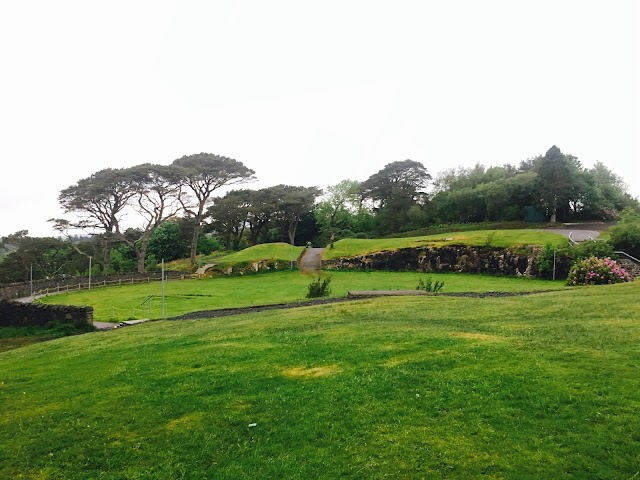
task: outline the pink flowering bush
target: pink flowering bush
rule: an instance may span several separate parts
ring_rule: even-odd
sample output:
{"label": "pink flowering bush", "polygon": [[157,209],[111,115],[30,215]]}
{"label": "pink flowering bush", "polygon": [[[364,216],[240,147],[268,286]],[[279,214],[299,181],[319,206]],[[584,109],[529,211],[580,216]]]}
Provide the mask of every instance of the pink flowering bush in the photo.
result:
{"label": "pink flowering bush", "polygon": [[571,286],[612,284],[632,281],[633,277],[614,261],[609,258],[602,258],[590,257],[585,259],[575,262],[570,271],[566,283]]}

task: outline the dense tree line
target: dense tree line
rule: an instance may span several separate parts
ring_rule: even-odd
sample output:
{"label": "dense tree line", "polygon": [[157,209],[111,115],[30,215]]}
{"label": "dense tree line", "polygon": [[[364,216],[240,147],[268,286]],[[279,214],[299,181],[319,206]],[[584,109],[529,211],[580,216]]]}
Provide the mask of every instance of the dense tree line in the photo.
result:
{"label": "dense tree line", "polygon": [[[189,257],[194,266],[197,254],[220,250],[236,250],[261,243],[284,241],[294,244],[313,243],[322,247],[344,237],[375,237],[392,235],[442,224],[475,222],[524,220],[527,215],[539,221],[614,220],[626,208],[623,218],[625,241],[633,249],[638,207],[638,201],[629,195],[621,178],[599,162],[589,169],[583,167],[578,159],[553,146],[543,155],[523,161],[517,165],[448,169],[433,178],[424,165],[412,160],[391,162],[362,182],[347,179],[325,188],[280,185],[259,189],[238,189],[229,191],[223,196],[213,197],[220,188],[252,181],[255,172],[237,160],[217,155],[203,153],[179,158],[170,165],[146,164],[124,169],[103,169],[61,191],[58,201],[69,218],[51,220],[67,240],[30,238],[25,231],[3,238],[4,259],[0,264],[0,277],[5,281],[24,280],[33,264],[35,278],[78,274],[86,271],[88,257],[92,257],[94,269],[101,272],[140,271],[155,267],[159,259],[170,260]],[[91,237],[74,238],[72,232],[82,231]]]}

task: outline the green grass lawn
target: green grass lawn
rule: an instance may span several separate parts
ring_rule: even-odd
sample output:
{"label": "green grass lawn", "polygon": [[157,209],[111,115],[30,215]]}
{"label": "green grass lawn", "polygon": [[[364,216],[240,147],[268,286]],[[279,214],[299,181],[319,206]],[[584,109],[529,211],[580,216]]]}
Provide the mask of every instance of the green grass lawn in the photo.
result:
{"label": "green grass lawn", "polygon": [[366,479],[398,478],[635,479],[640,468],[640,395],[637,369],[640,364],[640,282],[628,284],[579,288],[523,297],[478,299],[442,297],[387,298],[198,321],[159,321],[119,330],[69,337],[0,353],[0,478],[77,479],[136,479],[343,478]]}
{"label": "green grass lawn", "polygon": [[487,246],[504,248],[519,245],[544,245],[549,242],[558,247],[567,246],[567,238],[559,234],[536,230],[518,229],[520,230],[485,230],[462,232],[457,232],[417,237],[373,239],[345,239],[335,242],[334,249],[326,249],[323,259],[328,260],[335,258],[355,256],[379,251],[409,247],[432,246],[443,246],[455,244],[460,244],[472,246]]}
{"label": "green grass lawn", "polygon": [[[195,311],[260,305],[289,302],[305,299],[307,288],[314,277],[295,270],[234,277],[216,277],[211,279],[172,281],[165,284],[165,318]],[[444,292],[521,291],[556,289],[564,287],[562,282],[521,278],[457,274],[423,274],[415,272],[360,272],[336,271],[322,275],[331,275],[331,297],[345,296],[349,290],[415,289],[420,278],[445,281]],[[41,303],[54,304],[89,305],[94,306],[94,319],[100,321],[120,321],[132,318],[161,318],[161,286],[159,282],[143,284],[104,288],[66,294],[55,295],[41,299]],[[151,301],[141,305],[151,295],[155,296]]]}

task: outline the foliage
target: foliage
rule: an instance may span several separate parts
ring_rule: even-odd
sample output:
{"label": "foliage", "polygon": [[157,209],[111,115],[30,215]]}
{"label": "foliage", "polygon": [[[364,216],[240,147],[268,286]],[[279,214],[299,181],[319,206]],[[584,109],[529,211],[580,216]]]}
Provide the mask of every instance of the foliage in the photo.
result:
{"label": "foliage", "polygon": [[420,278],[417,285],[416,290],[423,290],[427,292],[436,293],[442,290],[444,286],[444,281],[436,280],[434,283],[431,277],[427,277],[426,281],[424,281]]}
{"label": "foliage", "polygon": [[408,223],[408,211],[413,205],[425,203],[426,197],[426,186],[431,177],[422,163],[408,159],[403,161],[398,161],[387,164],[383,169],[372,175],[361,184],[361,194],[363,198],[371,201],[377,214],[376,222],[378,234],[389,233],[401,231],[404,225]]}
{"label": "foliage", "polygon": [[313,280],[308,286],[308,292],[305,298],[317,298],[329,296],[331,292],[331,289],[329,285],[331,281],[331,277],[329,276],[327,277],[318,277]]}
{"label": "foliage", "polygon": [[[70,242],[50,237],[30,237],[27,231],[21,231],[3,238],[1,243],[8,246],[8,252],[0,263],[0,283],[8,283],[30,280],[32,270],[34,280],[49,278],[63,278],[81,272],[88,271],[89,263],[88,258],[77,251]],[[87,251],[92,252],[95,245],[90,242],[85,242]]]}
{"label": "foliage", "polygon": [[570,271],[567,279],[566,284],[571,286],[594,285],[612,284],[632,281],[633,277],[614,261],[609,258],[604,258],[591,257],[575,262]]}
{"label": "foliage", "polygon": [[539,275],[545,278],[549,278],[551,276],[554,266],[554,262],[556,259],[556,249],[554,245],[549,242],[546,243],[536,259],[536,263],[538,268]]}
{"label": "foliage", "polygon": [[621,220],[615,225],[609,229],[610,242],[616,249],[621,250],[640,259],[640,214],[629,208],[624,210],[621,216]]}
{"label": "foliage", "polygon": [[636,382],[640,312],[637,301],[640,285],[632,283],[509,298],[388,298],[194,321],[155,322],[110,332],[65,338],[0,354],[0,419],[0,478],[220,478],[517,478],[522,479],[633,478],[637,471],[640,391]]}
{"label": "foliage", "polygon": [[183,210],[193,221],[193,232],[190,250],[190,260],[193,267],[196,263],[197,247],[203,221],[206,216],[206,208],[211,202],[213,192],[223,187],[253,180],[255,172],[245,166],[242,162],[227,157],[206,153],[200,153],[176,159],[172,164],[184,168],[185,173],[179,182],[184,190],[180,200]]}
{"label": "foliage", "polygon": [[352,180],[346,179],[335,185],[328,186],[325,190],[325,194],[323,200],[317,205],[316,212],[316,217],[321,229],[327,241],[332,249],[334,241],[338,239],[336,229],[337,223],[348,224],[348,218],[360,209],[360,183]]}
{"label": "foliage", "polygon": [[167,262],[179,259],[184,258],[189,254],[189,247],[188,240],[182,236],[180,227],[176,221],[167,221],[156,229],[149,242],[148,252],[158,258],[163,259]]}
{"label": "foliage", "polygon": [[597,240],[592,241],[585,241],[580,243],[572,248],[570,253],[573,261],[579,261],[591,257],[603,258],[612,257],[614,254],[614,250],[611,244],[608,242]]}

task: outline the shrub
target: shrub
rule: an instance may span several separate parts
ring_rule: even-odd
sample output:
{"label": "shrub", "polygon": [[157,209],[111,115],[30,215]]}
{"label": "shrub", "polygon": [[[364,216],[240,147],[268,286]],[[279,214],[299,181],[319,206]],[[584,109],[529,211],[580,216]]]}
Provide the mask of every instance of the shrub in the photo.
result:
{"label": "shrub", "polygon": [[442,290],[444,285],[444,281],[437,281],[433,282],[429,276],[426,280],[426,282],[421,279],[420,278],[417,286],[415,290],[423,290],[429,292],[436,293]]}
{"label": "shrub", "polygon": [[329,285],[331,281],[331,277],[326,277],[324,278],[318,277],[308,285],[308,292],[305,298],[317,298],[324,297],[329,295],[331,291]]}
{"label": "shrub", "polygon": [[629,209],[625,209],[621,217],[621,221],[610,229],[610,242],[615,248],[626,252],[637,257],[640,256],[640,215]]}
{"label": "shrub", "polygon": [[551,273],[553,269],[554,255],[554,248],[551,243],[547,243],[537,257],[537,261],[538,271],[541,276],[547,276]]}
{"label": "shrub", "polygon": [[607,242],[601,241],[585,241],[572,248],[571,253],[574,262],[582,260],[589,257],[606,258],[613,256],[614,252],[612,245]]}
{"label": "shrub", "polygon": [[609,258],[602,259],[594,257],[590,257],[579,261],[574,264],[570,272],[566,283],[571,286],[612,284],[632,281],[633,277],[615,262]]}

